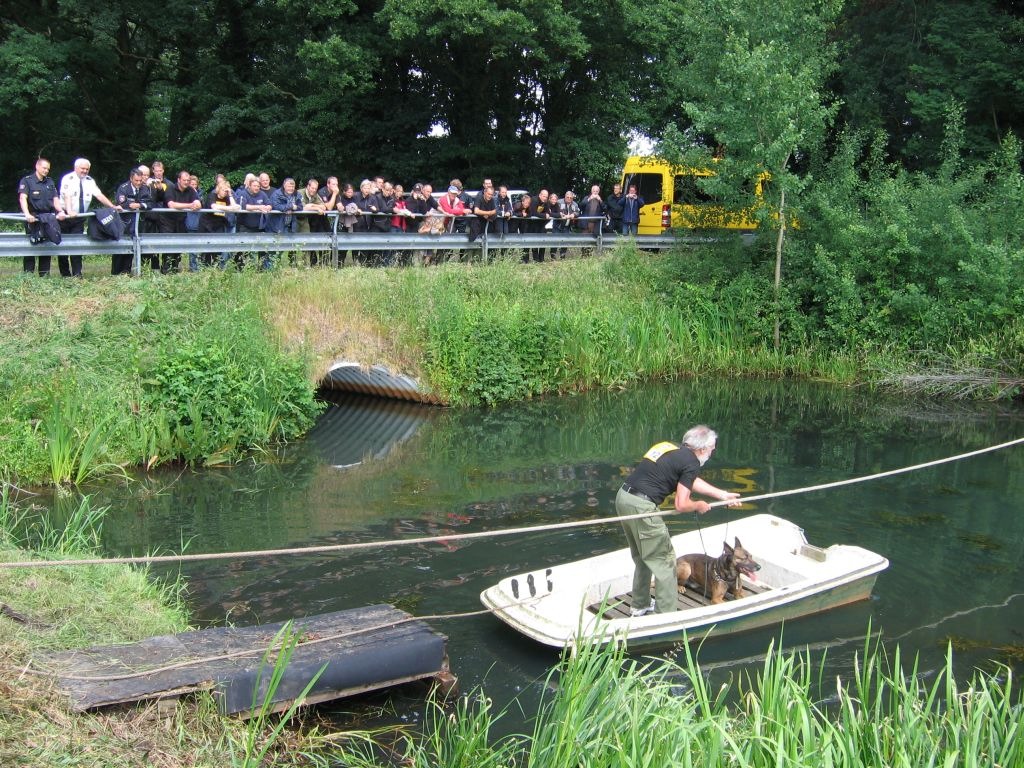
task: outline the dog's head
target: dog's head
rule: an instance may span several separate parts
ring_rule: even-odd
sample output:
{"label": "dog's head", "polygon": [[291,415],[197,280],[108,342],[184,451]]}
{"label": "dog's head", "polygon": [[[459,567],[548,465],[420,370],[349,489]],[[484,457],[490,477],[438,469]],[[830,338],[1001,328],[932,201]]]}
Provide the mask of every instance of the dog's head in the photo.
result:
{"label": "dog's head", "polygon": [[726,566],[729,569],[750,577],[761,568],[761,565],[755,561],[751,555],[742,545],[737,536],[734,540],[734,546],[731,547],[727,542],[723,542],[723,559]]}

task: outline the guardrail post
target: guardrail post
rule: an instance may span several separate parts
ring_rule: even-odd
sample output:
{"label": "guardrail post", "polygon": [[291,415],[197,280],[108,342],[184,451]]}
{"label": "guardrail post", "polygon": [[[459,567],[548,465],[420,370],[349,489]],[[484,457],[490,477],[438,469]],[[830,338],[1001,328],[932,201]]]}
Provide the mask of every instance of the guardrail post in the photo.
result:
{"label": "guardrail post", "polygon": [[339,256],[337,227],[340,217],[336,212],[331,212],[327,215],[330,215],[332,219],[331,240],[331,262],[332,268],[337,269]]}
{"label": "guardrail post", "polygon": [[141,210],[134,211],[133,231],[132,236],[133,256],[132,273],[134,277],[141,277],[141,246],[139,232],[139,226]]}
{"label": "guardrail post", "polygon": [[488,263],[488,240],[489,220],[485,220],[481,241],[481,263],[486,264]]}
{"label": "guardrail post", "polygon": [[597,236],[597,255],[600,257],[603,253],[603,228],[605,220],[602,217],[598,219]]}

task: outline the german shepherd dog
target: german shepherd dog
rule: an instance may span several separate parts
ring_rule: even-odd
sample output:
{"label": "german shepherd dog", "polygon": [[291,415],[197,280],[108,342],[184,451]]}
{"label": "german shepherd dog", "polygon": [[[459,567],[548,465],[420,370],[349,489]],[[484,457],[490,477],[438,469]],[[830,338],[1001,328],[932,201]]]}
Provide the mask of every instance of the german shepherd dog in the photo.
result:
{"label": "german shepherd dog", "polygon": [[728,590],[738,599],[743,595],[739,576],[744,575],[749,577],[761,567],[743,547],[738,538],[735,538],[733,548],[723,541],[724,551],[717,559],[705,554],[694,553],[681,556],[676,560],[676,573],[681,593],[685,592],[685,584],[691,579],[701,588],[705,596],[709,596],[713,604],[722,603]]}

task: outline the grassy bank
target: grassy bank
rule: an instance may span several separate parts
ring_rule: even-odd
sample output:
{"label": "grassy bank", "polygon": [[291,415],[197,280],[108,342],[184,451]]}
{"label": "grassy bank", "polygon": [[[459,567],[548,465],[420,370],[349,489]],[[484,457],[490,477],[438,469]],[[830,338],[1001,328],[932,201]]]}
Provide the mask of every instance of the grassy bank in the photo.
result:
{"label": "grassy bank", "polygon": [[[525,266],[514,256],[487,266],[450,264],[428,269],[279,270],[271,274],[210,272],[130,280],[99,277],[80,281],[15,276],[0,283],[0,377],[9,384],[0,394],[0,477],[19,483],[80,483],[95,475],[171,461],[212,464],[235,461],[306,432],[317,413],[315,386],[333,362],[343,359],[383,365],[417,378],[450,404],[498,403],[546,393],[620,387],[638,379],[678,376],[801,376],[846,383],[905,378],[929,358],[896,344],[836,346],[801,331],[798,308],[789,307],[788,337],[780,352],[771,344],[774,309],[766,291],[742,265],[756,260],[756,249],[682,250],[665,256],[641,253],[624,243],[612,255]],[[961,349],[944,348],[953,359],[973,365],[970,349],[984,348],[983,340],[967,339]],[[988,386],[983,379],[974,392],[1014,393],[1015,384]],[[1022,322],[1017,320],[1003,332],[1017,334]]]}
{"label": "grassy bank", "polygon": [[305,433],[318,413],[304,357],[286,350],[275,337],[254,279],[248,276],[214,274],[190,278],[123,280],[108,278],[80,281],[16,277],[0,285],[0,376],[6,385],[0,395],[0,473],[19,483],[80,483],[96,473],[108,473],[124,467],[183,460],[197,464],[227,462]]}
{"label": "grassy bank", "polygon": [[[853,381],[859,372],[855,358],[834,354],[820,354],[807,346],[780,353],[770,348],[770,318],[746,311],[741,298],[729,303],[716,302],[678,279],[693,255],[653,256],[625,244],[612,257],[575,259],[526,267],[515,258],[486,266],[450,265],[438,269],[350,270],[337,278],[329,274],[287,274],[277,281],[271,298],[280,329],[287,338],[311,342],[315,358],[327,347],[349,346],[356,360],[382,352],[395,368],[420,375],[451,404],[492,403],[525,398],[547,392],[622,386],[639,379],[679,375],[812,376],[839,381]],[[322,326],[322,319],[334,317],[353,333]],[[371,339],[357,330],[369,326],[377,332]]]}
{"label": "grassy bank", "polygon": [[639,378],[716,371],[732,374],[813,375],[848,380],[855,371],[844,362],[804,352],[782,355],[746,342],[729,306],[694,306],[687,312],[651,289],[654,280],[664,281],[659,260],[628,251],[610,259],[574,260],[529,268],[509,261],[486,267],[453,264],[436,269],[283,271],[273,274],[215,272],[131,280],[104,278],[75,281],[16,276],[0,284],[0,377],[9,384],[0,395],[0,473],[18,483],[80,483],[97,474],[170,461],[211,464],[233,461],[304,433],[316,415],[314,388],[331,363],[342,358],[386,365],[421,379],[451,404],[492,403],[552,392],[622,385]]}
{"label": "grassy bank", "polygon": [[[266,749],[278,766],[318,764],[309,754],[323,749],[317,729],[287,731],[274,738],[271,723],[246,723],[219,715],[208,693],[185,699],[169,708],[148,704],[107,709],[99,713],[73,714],[49,677],[37,674],[39,652],[128,642],[188,630],[180,583],[158,584],[143,570],[120,566],[80,566],[76,567],[0,570],[0,603],[5,609],[0,622],[0,763],[5,766],[70,766],[112,768],[146,765],[171,768],[261,765],[253,756]],[[6,486],[0,490],[0,562],[38,558],[69,559],[96,553],[104,510],[93,508],[85,496],[64,527],[56,529],[38,511],[12,501],[13,490]]]}

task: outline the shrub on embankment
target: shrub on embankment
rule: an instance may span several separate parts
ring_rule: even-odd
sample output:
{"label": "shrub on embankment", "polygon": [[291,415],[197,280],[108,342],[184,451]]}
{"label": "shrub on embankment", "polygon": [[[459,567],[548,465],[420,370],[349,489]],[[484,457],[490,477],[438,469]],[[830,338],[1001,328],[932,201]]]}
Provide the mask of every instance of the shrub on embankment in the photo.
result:
{"label": "shrub on embankment", "polygon": [[[887,162],[882,138],[844,135],[830,158],[813,169],[814,182],[798,215],[802,229],[795,234],[784,271],[791,342],[861,354],[870,379],[946,396],[1000,397],[1019,395],[1024,387],[1024,198],[1021,143],[1010,134],[992,156],[965,160],[962,123],[953,115],[948,124],[941,165],[935,172],[909,172]],[[734,270],[723,279],[731,284],[744,278]]]}
{"label": "shrub on embankment", "polygon": [[224,462],[306,432],[319,412],[303,358],[284,351],[276,341],[252,276],[212,274],[169,279],[60,281],[18,277],[3,282],[0,327],[0,467],[3,476],[23,482],[79,483],[98,471],[179,460],[200,463]]}

